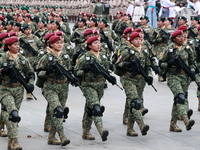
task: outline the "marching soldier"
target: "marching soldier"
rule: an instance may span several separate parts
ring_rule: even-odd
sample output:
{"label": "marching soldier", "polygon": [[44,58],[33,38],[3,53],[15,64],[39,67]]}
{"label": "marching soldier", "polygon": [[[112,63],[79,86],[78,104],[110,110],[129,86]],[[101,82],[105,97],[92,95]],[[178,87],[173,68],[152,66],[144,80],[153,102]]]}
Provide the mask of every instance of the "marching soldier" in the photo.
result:
{"label": "marching soldier", "polygon": [[6,30],[7,28],[7,33],[13,32],[12,31],[13,23],[15,22],[11,21],[8,21],[7,23]]}
{"label": "marching soldier", "polygon": [[97,30],[98,22],[97,24],[97,19],[91,17],[89,21],[88,26],[90,29]]}
{"label": "marching soldier", "polygon": [[185,25],[186,25],[187,19],[187,18],[183,16],[179,16],[181,17],[178,17],[178,26]]}
{"label": "marching soldier", "polygon": [[[199,54],[200,50],[200,45],[199,47],[200,43],[200,24],[197,29],[198,30],[197,34],[198,32],[198,35],[194,41],[196,41],[196,50],[195,48],[196,57],[197,67],[200,68],[200,52]],[[198,111],[200,111],[200,92],[198,89],[197,91],[197,97],[199,102],[198,103]]]}
{"label": "marching soldier", "polygon": [[6,23],[5,22],[1,22],[0,20],[0,33],[2,33],[6,32],[5,28],[6,30]]}
{"label": "marching soldier", "polygon": [[45,26],[46,26],[46,22],[43,20],[41,19],[43,18],[39,18],[38,23],[38,28],[39,28],[34,34],[42,41],[46,34],[47,34],[48,30]]}
{"label": "marching soldier", "polygon": [[38,6],[34,7],[33,21],[37,23],[38,23],[38,22],[40,18],[45,21],[46,21],[46,17],[40,12],[40,7],[36,7]]}
{"label": "marching soldier", "polygon": [[17,17],[17,21],[14,22],[19,22],[23,27],[24,21],[24,17],[23,19],[24,15],[22,14],[17,13],[18,19]]}
{"label": "marching soldier", "polygon": [[119,21],[121,21],[121,17],[123,13],[122,11],[117,11],[117,19],[113,21],[112,26],[112,31],[113,29],[116,33],[116,26]]}
{"label": "marching soldier", "polygon": [[42,13],[44,17],[45,15],[47,21],[48,16],[47,18],[48,13],[50,13],[49,9],[48,11],[48,7],[49,6],[46,5],[42,6],[43,10]]}
{"label": "marching soldier", "polygon": [[184,42],[183,31],[179,30],[177,30],[172,33],[172,42],[168,47],[164,54],[162,59],[159,63],[159,64],[161,68],[166,70],[167,84],[172,92],[174,96],[174,100],[171,117],[172,116],[170,124],[170,131],[178,132],[182,132],[182,131],[176,124],[178,118],[181,117],[186,127],[186,130],[191,130],[191,129],[195,122],[194,120],[189,120],[186,111],[187,109],[185,105],[186,105],[185,91],[187,90],[190,83],[190,79],[188,75],[187,75],[183,69],[179,70],[181,71],[175,72],[176,67],[176,63],[177,63],[174,58],[179,55],[181,58],[185,63],[191,70],[192,76],[195,76],[193,64],[194,58],[193,52],[189,46],[184,45]]}
{"label": "marching soldier", "polygon": [[23,25],[24,26],[28,24],[28,26],[29,24],[32,30],[32,33],[34,33],[38,30],[38,26],[37,26],[36,22],[32,22],[32,19],[30,14],[26,14],[25,17],[25,21]]}
{"label": "marching soldier", "polygon": [[141,20],[141,24],[142,26],[141,27],[145,32],[149,34],[150,38],[152,36],[153,32],[153,28],[147,24],[149,22],[149,18],[147,16],[143,16],[139,19]]}
{"label": "marching soldier", "polygon": [[83,18],[85,13],[84,12],[80,12],[78,18],[78,19],[75,23],[73,29],[73,31],[78,28],[78,26],[79,18]]}
{"label": "marching soldier", "polygon": [[[51,129],[48,137],[48,141],[47,143],[51,145],[58,145],[65,146],[70,143],[70,140],[65,137],[63,126],[63,109],[66,103],[66,102],[68,95],[68,88],[69,84],[66,77],[64,76],[57,80],[57,83],[54,79],[56,75],[54,69],[52,65],[55,61],[59,62],[65,69],[70,70],[72,66],[71,64],[71,60],[68,55],[63,52],[62,53],[63,43],[61,41],[59,36],[51,36],[49,40],[50,47],[52,48],[51,51],[42,57],[38,64],[37,71],[38,69],[38,77],[44,79],[45,79],[45,81],[43,85],[42,92],[43,95],[48,102],[50,114],[51,116],[50,120],[51,122]],[[57,134],[58,132],[61,142],[58,141],[55,137],[56,132]]]}
{"label": "marching soldier", "polygon": [[17,32],[17,34],[20,38],[23,34],[22,31],[22,25],[18,22],[14,22],[13,25],[12,30],[15,32]]}

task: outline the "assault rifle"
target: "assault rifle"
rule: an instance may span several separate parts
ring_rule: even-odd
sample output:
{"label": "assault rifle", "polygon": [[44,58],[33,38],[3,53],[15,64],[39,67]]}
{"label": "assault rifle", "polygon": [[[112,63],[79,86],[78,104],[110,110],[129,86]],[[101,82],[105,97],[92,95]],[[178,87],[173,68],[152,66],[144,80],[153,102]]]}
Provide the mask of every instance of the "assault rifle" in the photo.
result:
{"label": "assault rifle", "polygon": [[152,85],[154,84],[149,83],[148,78],[149,80],[149,78],[145,70],[141,65],[137,57],[130,59],[131,62],[133,66],[132,67],[132,74],[131,72],[130,77],[132,77],[136,75],[141,74],[144,78],[147,83],[152,86],[155,91],[157,92],[156,88]]}
{"label": "assault rifle", "polygon": [[36,56],[38,55],[38,51],[35,50],[30,44],[26,42],[21,38],[20,37],[19,41],[26,46],[22,47],[27,49],[26,53],[26,57],[30,52],[33,52],[33,55]]}
{"label": "assault rifle", "polygon": [[103,30],[101,29],[100,28],[100,33],[101,33],[103,37],[105,42],[108,46],[109,50],[112,50],[110,51],[114,52],[114,49],[108,38],[105,34]]}
{"label": "assault rifle", "polygon": [[[9,68],[11,71],[10,76],[10,80],[9,78],[8,84],[11,84],[15,82],[19,81],[19,83],[21,83],[27,91],[29,87],[26,81],[26,80],[20,73],[16,68],[15,65],[11,65]],[[34,98],[36,101],[37,99],[33,94],[32,92],[31,94]]]}
{"label": "assault rifle", "polygon": [[162,35],[164,35],[166,38],[167,39],[169,40],[170,36],[171,36],[169,32],[168,34],[165,30],[161,29],[159,33]]}
{"label": "assault rifle", "polygon": [[152,44],[152,42],[148,33],[143,29],[144,37],[144,39],[148,41],[148,42]]}
{"label": "assault rifle", "polygon": [[54,61],[56,62],[53,62],[52,66],[54,67],[55,71],[55,75],[56,75],[54,79],[57,83],[58,79],[59,79],[64,75],[70,83],[76,87],[77,86],[79,86],[81,90],[85,90],[80,86],[79,81],[76,77],[73,77],[71,73],[68,71],[62,66],[57,62],[59,61]]}
{"label": "assault rifle", "polygon": [[153,63],[154,60],[156,60],[152,57],[150,57],[150,66],[155,73],[156,74],[160,73],[159,72],[158,68],[157,67],[159,66],[155,66]]}
{"label": "assault rifle", "polygon": [[188,37],[192,36],[190,37],[195,38],[198,36],[197,32],[196,34],[192,28],[192,26],[191,26],[189,27],[188,28]]}
{"label": "assault rifle", "polygon": [[76,37],[81,37],[81,35],[79,33],[75,32],[74,35]]}
{"label": "assault rifle", "polygon": [[81,53],[85,53],[85,51],[81,46],[80,44],[77,49],[75,54],[73,54],[73,59],[72,60],[75,64],[76,62],[76,60]]}
{"label": "assault rifle", "polygon": [[112,76],[111,76],[107,70],[106,70],[101,66],[94,60],[91,60],[89,64],[91,65],[94,70],[94,74],[92,78],[94,81],[98,75],[101,74],[105,77],[104,78],[108,80],[108,83],[109,81],[112,85],[116,85],[122,90],[124,89],[122,88],[117,84],[116,80],[113,80]]}

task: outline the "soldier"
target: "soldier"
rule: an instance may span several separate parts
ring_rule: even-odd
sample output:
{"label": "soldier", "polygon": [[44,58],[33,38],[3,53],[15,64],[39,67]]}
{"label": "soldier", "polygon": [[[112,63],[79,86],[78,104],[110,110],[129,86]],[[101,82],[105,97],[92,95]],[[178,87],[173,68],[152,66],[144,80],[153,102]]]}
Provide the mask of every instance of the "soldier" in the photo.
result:
{"label": "soldier", "polygon": [[[63,126],[63,107],[65,106],[68,95],[68,89],[69,83],[67,82],[67,78],[64,76],[57,80],[57,83],[54,79],[55,75],[55,73],[54,69],[52,65],[55,61],[59,62],[65,69],[70,70],[72,66],[71,64],[71,60],[68,55],[63,52],[62,53],[63,44],[61,41],[59,36],[53,36],[49,39],[50,47],[52,48],[51,51],[42,57],[38,64],[37,71],[38,69],[38,74],[37,74],[39,78],[46,79],[43,85],[42,92],[43,95],[48,102],[49,106],[49,109],[51,117],[51,129],[48,138],[48,144],[53,145],[58,145],[65,146],[70,143],[70,140],[65,137]],[[61,141],[60,143],[55,137],[56,132],[58,133]]]}
{"label": "soldier", "polygon": [[[101,37],[101,41],[104,45],[104,49],[106,50],[106,56],[108,59],[110,61],[112,53],[113,52],[112,49],[109,48],[108,43],[109,42],[113,47],[113,45],[118,46],[119,44],[119,39],[113,30],[112,30],[108,27],[108,23],[104,18],[100,18],[98,22],[98,28],[100,29]],[[105,38],[102,34],[103,31],[106,37]],[[113,42],[114,39],[114,44]]]}
{"label": "soldier", "polygon": [[6,30],[6,23],[5,22],[1,22],[0,20],[0,33],[6,32],[5,28]]}
{"label": "soldier", "polygon": [[124,12],[121,16],[121,20],[117,22],[119,23],[116,24],[115,31],[116,33],[119,38],[120,41],[121,39],[121,37],[123,33],[122,30],[123,30],[124,31],[126,27],[125,25],[123,28],[124,29],[120,29],[120,26],[122,22],[125,22],[125,15]]}
{"label": "soldier", "polygon": [[14,22],[13,25],[12,29],[15,33],[16,31],[18,35],[20,37],[23,35],[22,30],[22,25],[18,22]]}
{"label": "soldier", "polygon": [[146,70],[148,78],[148,81],[147,81],[149,85],[152,85],[153,79],[152,74],[150,69],[150,65],[149,54],[145,47],[141,47],[141,39],[139,33],[135,32],[130,35],[130,40],[131,46],[124,49],[126,50],[122,51],[116,63],[116,69],[120,71],[121,70],[123,69],[123,72],[121,72],[120,81],[121,82],[124,89],[125,89],[125,93],[127,98],[129,109],[130,109],[128,117],[127,136],[138,136],[138,135],[133,129],[134,122],[136,121],[140,128],[142,135],[146,135],[148,130],[149,130],[149,126],[144,124],[142,115],[140,109],[141,105],[141,101],[144,89],[146,82],[144,78],[144,77],[139,74],[137,74],[134,76],[130,76],[133,70],[132,67],[133,67],[131,62],[129,61],[132,59],[137,58],[138,63],[140,63],[142,67]]}
{"label": "soldier", "polygon": [[32,30],[32,33],[36,33],[34,32],[38,30],[38,27],[36,23],[31,21],[33,20],[32,19],[30,14],[26,14],[25,17],[25,21],[23,25],[24,26],[28,24],[28,26],[29,24]]}
{"label": "soldier", "polygon": [[17,21],[14,22],[19,22],[23,27],[24,21],[24,15],[23,14],[19,14],[18,12],[17,17],[18,15]]}
{"label": "soldier", "polygon": [[62,16],[64,22],[68,22],[68,17],[67,16],[63,11],[63,10],[62,6],[59,6],[56,10],[56,14],[59,14],[59,16]]}
{"label": "soldier", "polygon": [[[191,26],[190,27],[195,33],[199,31],[197,29],[199,25],[199,18],[196,16],[191,16]],[[193,39],[195,37],[189,36],[189,39]]]}
{"label": "soldier", "polygon": [[83,32],[88,28],[84,25],[86,25],[86,20],[83,18],[79,18],[78,25],[79,27],[76,29],[75,30],[72,34],[70,38],[71,42],[74,43],[75,43],[75,50],[77,46],[85,41],[85,39],[83,37]]}
{"label": "soldier", "polygon": [[[101,115],[102,117],[102,114],[100,108],[100,101],[103,95],[104,89],[103,89],[105,81],[105,79],[101,74],[94,80],[92,80],[93,75],[94,71],[90,64],[89,65],[90,60],[94,60],[99,64],[105,68],[107,71],[109,67],[109,64],[105,55],[103,55],[99,52],[100,50],[100,42],[98,36],[93,36],[95,37],[90,37],[87,41],[87,49],[90,51],[86,52],[83,56],[81,56],[77,63],[75,67],[76,73],[77,76],[81,78],[81,85],[84,89],[83,93],[86,98],[87,104],[86,102],[85,109],[86,114],[85,116],[83,128],[83,133],[82,138],[88,140],[94,140],[95,138],[90,132],[91,127],[93,120],[102,139],[102,141],[106,141],[109,133],[107,130],[104,130]],[[111,77],[115,80],[117,79],[113,76]]]}
{"label": "soldier", "polygon": [[42,7],[43,9],[42,13],[44,17],[45,16],[47,21],[48,18],[47,16],[49,15],[47,14],[51,12],[48,10],[48,6],[47,5],[43,5]]}
{"label": "soldier", "polygon": [[8,85],[7,83],[9,82],[11,72],[10,68],[13,64],[17,70],[23,75],[24,75],[23,69],[27,72],[28,76],[28,87],[26,90],[30,93],[32,93],[34,89],[34,83],[35,77],[33,69],[29,63],[27,59],[20,54],[18,53],[19,49],[18,38],[16,37],[9,37],[5,42],[5,46],[6,46],[5,50],[9,52],[2,54],[2,55],[0,59],[0,68],[1,75],[3,75],[1,86],[1,95],[2,93],[1,102],[2,106],[5,108],[6,112],[5,119],[7,123],[8,135],[8,149],[17,150],[22,150],[22,147],[20,147],[18,140],[17,124],[20,120],[20,117],[18,116],[18,112],[20,108],[23,98],[24,88],[20,82],[18,81],[14,83]]}
{"label": "soldier", "polygon": [[13,15],[13,19],[16,23],[18,20],[18,14],[20,13],[14,13]]}
{"label": "soldier", "polygon": [[104,5],[99,1],[101,0],[95,0],[96,3],[93,7],[93,14],[97,14],[98,18],[103,18],[103,13],[105,10]]}
{"label": "soldier", "polygon": [[132,21],[132,16],[131,15],[126,13],[125,18],[125,22],[126,20],[127,27],[130,27],[135,29],[136,28],[134,23]]}
{"label": "soldier", "polygon": [[11,21],[8,21],[7,23],[6,30],[7,28],[7,33],[13,32],[12,31],[13,23],[15,22]]}
{"label": "soldier", "polygon": [[55,16],[55,13],[48,13],[47,17],[48,15],[48,21],[53,21]]}
{"label": "soldier", "polygon": [[[197,29],[198,30],[197,34],[198,32],[198,35],[194,41],[196,41],[196,46],[195,44],[196,47],[194,52],[196,53],[196,57],[197,67],[200,68],[200,56],[199,58],[200,54],[199,52],[200,48],[200,45],[199,47],[200,43],[200,24]],[[197,91],[197,97],[199,102],[198,103],[198,111],[200,111],[200,92],[198,89]]]}
{"label": "soldier", "polygon": [[104,9],[103,14],[103,18],[107,20],[108,22],[110,20],[109,16],[110,12],[110,5],[111,4],[107,3],[107,0],[103,0]]}
{"label": "soldier", "polygon": [[186,25],[187,19],[187,18],[183,16],[179,16],[181,17],[178,17],[178,26],[185,25]]}
{"label": "soldier", "polygon": [[147,24],[149,22],[149,18],[147,16],[143,16],[139,19],[141,20],[141,24],[142,26],[141,27],[145,32],[149,34],[150,38],[152,36],[153,32],[153,28]]}
{"label": "soldier", "polygon": [[97,24],[97,19],[91,17],[89,21],[88,26],[90,29],[97,30],[98,22]]}
{"label": "soldier", "polygon": [[8,7],[6,17],[8,21],[12,21],[13,20],[13,16],[14,12],[13,11],[13,7],[9,6],[11,7]]}
{"label": "soldier", "polygon": [[19,7],[20,6],[15,5],[14,8],[14,13],[18,13]]}
{"label": "soldier", "polygon": [[46,25],[48,32],[46,33],[48,33],[52,32],[52,28],[51,21],[47,21],[47,25]]}
{"label": "soldier", "polygon": [[54,6],[50,6],[50,13],[54,13],[55,15],[56,7]]}
{"label": "soldier", "polygon": [[46,21],[46,17],[40,12],[40,8],[36,6],[35,8],[34,6],[34,14],[32,15],[33,19],[33,22],[39,23],[38,22],[40,18],[45,21]]}
{"label": "soldier", "polygon": [[73,31],[78,28],[78,26],[79,18],[83,18],[85,13],[84,12],[80,12],[78,18],[78,19],[75,23],[73,29]]}
{"label": "soldier", "polygon": [[165,18],[164,19],[164,26],[165,26],[164,30],[168,33],[172,34],[175,30],[176,29],[172,27],[173,22],[171,18],[167,17]]}
{"label": "soldier", "polygon": [[113,21],[115,22],[112,23],[112,31],[113,29],[116,33],[116,26],[119,21],[121,21],[121,17],[123,13],[122,11],[117,11],[117,19]]}
{"label": "soldier", "polygon": [[186,89],[188,89],[190,79],[188,75],[182,69],[178,72],[175,72],[176,67],[176,63],[174,59],[175,56],[180,55],[183,61],[187,64],[190,69],[191,67],[192,75],[193,76],[195,76],[193,64],[194,58],[193,52],[189,46],[186,46],[182,43],[184,43],[183,31],[179,30],[177,30],[172,33],[172,43],[168,47],[163,56],[163,58],[159,63],[159,64],[161,68],[166,70],[167,82],[167,84],[172,92],[174,96],[174,100],[171,117],[172,116],[170,124],[170,131],[178,132],[182,132],[182,131],[176,124],[178,118],[181,117],[186,127],[186,130],[191,130],[191,127],[194,125],[195,121],[193,120],[189,120],[186,112],[185,99],[185,93]]}
{"label": "soldier", "polygon": [[90,14],[88,13],[84,13],[83,19],[84,18],[86,20],[86,24],[90,23],[89,22]]}
{"label": "soldier", "polygon": [[39,28],[34,34],[42,41],[46,34],[47,34],[48,30],[45,26],[46,26],[46,22],[43,20],[41,19],[43,18],[39,18],[38,23],[38,28]]}

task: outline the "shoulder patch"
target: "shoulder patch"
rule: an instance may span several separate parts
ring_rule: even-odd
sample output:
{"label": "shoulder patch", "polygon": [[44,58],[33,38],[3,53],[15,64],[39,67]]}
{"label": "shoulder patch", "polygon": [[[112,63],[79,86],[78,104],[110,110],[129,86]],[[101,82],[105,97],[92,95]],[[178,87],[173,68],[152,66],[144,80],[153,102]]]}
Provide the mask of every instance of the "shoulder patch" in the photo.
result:
{"label": "shoulder patch", "polygon": [[7,62],[4,62],[3,65],[5,67],[8,65]]}
{"label": "shoulder patch", "polygon": [[129,52],[132,54],[136,53],[132,50]]}
{"label": "shoulder patch", "polygon": [[40,54],[43,55],[44,53],[44,51],[40,51]]}
{"label": "shoulder patch", "polygon": [[90,59],[89,55],[88,57],[87,55],[86,60],[89,61]]}
{"label": "shoulder patch", "polygon": [[146,48],[144,51],[146,54],[148,52]]}
{"label": "shoulder patch", "polygon": [[62,56],[64,57],[62,58],[67,59],[68,57],[68,55],[66,54]]}
{"label": "shoulder patch", "polygon": [[26,62],[27,61],[23,60],[21,62],[24,66]]}
{"label": "shoulder patch", "polygon": [[187,45],[186,48],[187,49],[191,48]]}
{"label": "shoulder patch", "polygon": [[192,44],[194,42],[192,40],[188,43]]}
{"label": "shoulder patch", "polygon": [[106,59],[106,56],[104,55],[102,55],[102,58]]}
{"label": "shoulder patch", "polygon": [[169,49],[169,52],[173,52],[173,49]]}
{"label": "shoulder patch", "polygon": [[48,58],[49,61],[52,61],[53,59],[52,55],[51,57],[50,55]]}

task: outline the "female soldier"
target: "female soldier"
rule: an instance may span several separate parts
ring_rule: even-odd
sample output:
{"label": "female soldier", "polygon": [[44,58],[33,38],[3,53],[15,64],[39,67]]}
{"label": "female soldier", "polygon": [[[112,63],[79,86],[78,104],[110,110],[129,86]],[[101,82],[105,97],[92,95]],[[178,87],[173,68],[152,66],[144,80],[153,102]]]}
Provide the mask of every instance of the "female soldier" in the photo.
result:
{"label": "female soldier", "polygon": [[126,95],[130,111],[128,117],[127,136],[137,136],[138,134],[133,130],[133,126],[135,121],[137,122],[140,128],[142,135],[146,135],[148,130],[149,130],[149,126],[144,124],[142,114],[140,110],[142,101],[144,88],[146,83],[144,77],[142,76],[138,73],[133,76],[130,75],[133,71],[133,65],[131,61],[131,59],[137,59],[137,60],[146,71],[148,76],[148,84],[151,85],[153,81],[152,74],[150,69],[150,65],[149,54],[146,48],[142,47],[141,44],[141,39],[139,33],[135,32],[131,34],[130,39],[130,43],[132,44],[130,48],[123,51],[121,53],[116,63],[116,69],[120,70],[123,69],[123,73],[120,77],[120,81],[122,85],[125,90]]}
{"label": "female soldier", "polygon": [[32,93],[34,89],[34,82],[35,78],[34,71],[27,59],[19,53],[18,54],[19,48],[18,37],[11,37],[5,40],[5,47],[4,51],[8,51],[6,53],[2,53],[1,55],[0,62],[0,72],[3,77],[2,76],[1,85],[1,97],[0,99],[2,106],[6,112],[2,119],[6,120],[6,123],[8,131],[8,149],[16,150],[20,150],[22,149],[19,144],[18,141],[17,122],[21,121],[19,115],[18,117],[18,112],[20,108],[22,100],[23,100],[24,87],[22,85],[19,81],[13,82],[15,83],[8,84],[6,83],[10,82],[10,74],[12,74],[11,68],[14,66],[19,72],[23,76],[24,76],[24,72],[25,70],[28,74],[28,85],[27,92]]}
{"label": "female soldier", "polygon": [[186,65],[191,68],[192,74],[194,77],[195,75],[193,64],[194,57],[193,52],[190,47],[183,44],[184,42],[183,31],[179,30],[177,30],[172,33],[172,43],[168,46],[168,50],[166,50],[161,61],[160,60],[159,64],[161,68],[166,70],[167,84],[172,92],[174,96],[174,101],[172,109],[172,116],[170,124],[170,131],[179,132],[183,131],[176,125],[176,123],[178,118],[181,117],[181,118],[185,124],[186,128],[186,130],[190,130],[193,125],[194,125],[195,121],[193,120],[189,120],[186,112],[185,101],[185,90],[188,89],[190,79],[188,75],[182,69],[177,72],[175,72],[176,67],[177,63],[175,60],[175,56],[176,56],[180,55],[181,59],[185,62]]}
{"label": "female soldier", "polygon": [[[66,138],[63,129],[63,111],[68,95],[68,87],[69,83],[67,81],[67,77],[63,76],[55,81],[56,73],[55,75],[54,67],[51,65],[56,61],[63,66],[67,70],[71,69],[71,60],[67,54],[63,52],[62,51],[63,46],[63,42],[61,41],[60,36],[53,36],[49,38],[50,47],[52,48],[51,51],[42,57],[38,64],[37,71],[38,71],[37,75],[41,78],[46,79],[43,86],[42,91],[42,93],[46,100],[48,101],[49,109],[51,117],[51,129],[48,138],[48,144],[65,146],[70,143],[70,140]],[[55,137],[56,132],[58,132],[61,142],[58,141]]]}
{"label": "female soldier", "polygon": [[[84,120],[83,133],[82,138],[85,139],[89,140],[93,140],[96,138],[95,137],[91,135],[90,131],[91,125],[93,120],[100,134],[101,135],[102,141],[106,141],[109,133],[108,131],[103,129],[103,125],[101,115],[102,117],[102,115],[100,107],[100,99],[102,98],[104,91],[104,87],[105,79],[102,74],[98,75],[95,79],[93,79],[94,69],[90,66],[90,61],[95,60],[99,65],[104,66],[106,70],[109,68],[109,64],[106,56],[101,54],[99,51],[100,51],[100,42],[98,36],[92,36],[94,37],[90,37],[87,41],[87,48],[91,51],[86,52],[83,56],[81,56],[77,63],[75,69],[76,71],[76,75],[82,79],[81,85],[84,89],[83,93],[86,98],[86,108],[85,106],[86,114]],[[115,77],[111,77],[115,80],[116,80]]]}

